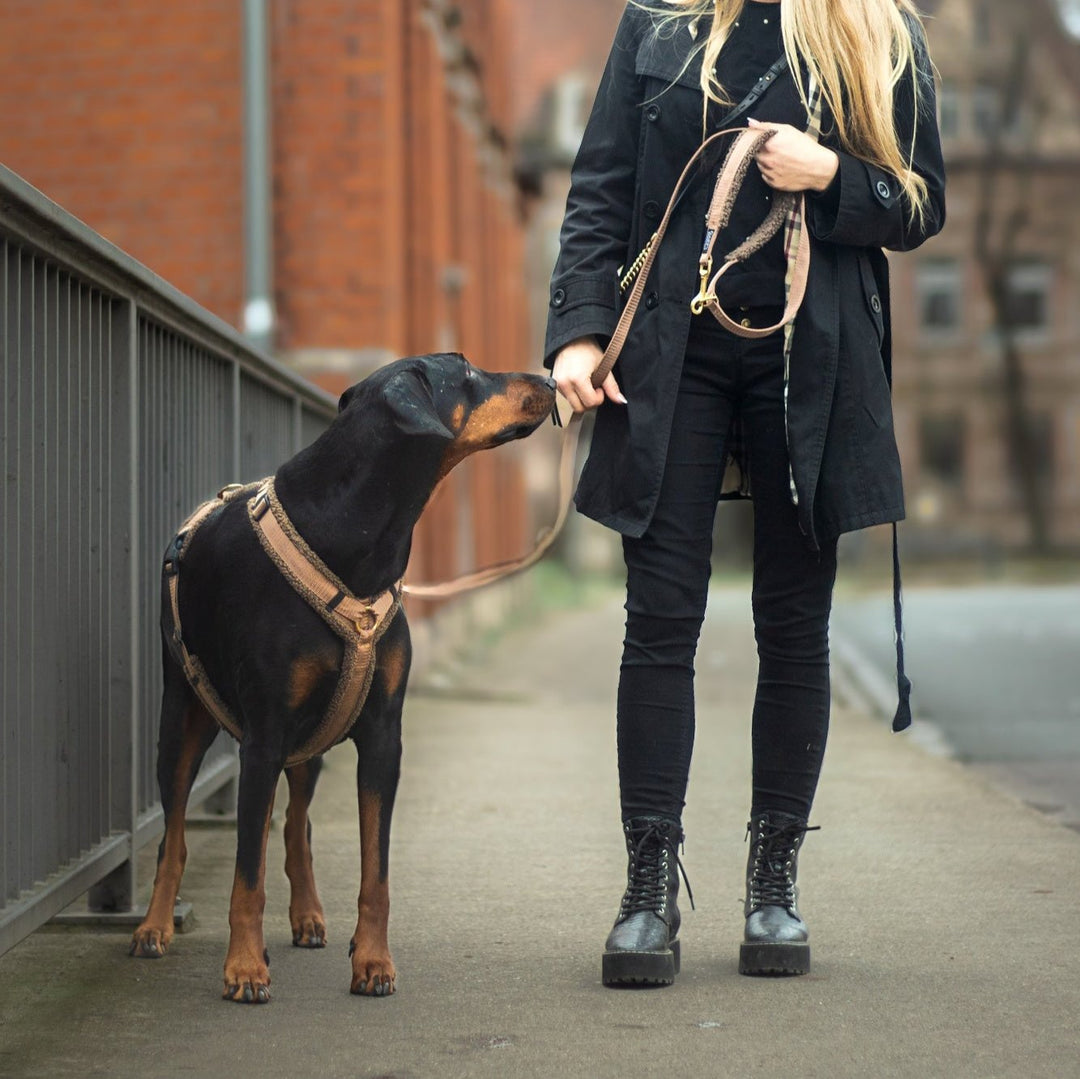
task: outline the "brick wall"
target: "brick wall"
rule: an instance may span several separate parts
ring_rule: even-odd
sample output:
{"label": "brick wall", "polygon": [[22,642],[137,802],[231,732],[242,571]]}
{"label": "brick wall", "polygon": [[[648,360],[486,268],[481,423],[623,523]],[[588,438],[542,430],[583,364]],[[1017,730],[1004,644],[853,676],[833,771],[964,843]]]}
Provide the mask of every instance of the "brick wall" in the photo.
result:
{"label": "brick wall", "polygon": [[[489,370],[537,367],[527,348],[522,221],[510,158],[511,91],[510,0],[269,0],[272,76],[274,297],[278,318],[276,345],[280,356],[334,392],[396,355],[456,349]],[[242,6],[239,0],[190,0],[185,5],[121,4],[105,18],[94,0],[6,0],[0,8],[0,160],[224,319],[239,326],[243,303]],[[412,577],[442,577],[520,552],[530,532],[521,476],[521,446],[512,446],[467,462],[437,498],[416,537]]]}
{"label": "brick wall", "polygon": [[519,128],[534,122],[542,98],[555,82],[570,72],[580,72],[592,89],[598,80],[626,0],[544,0],[544,3],[518,3],[513,22],[511,37],[511,52],[514,67],[513,98],[514,125]]}
{"label": "brick wall", "polygon": [[237,321],[243,299],[241,33],[240,7],[215,0],[188,0],[183,4],[110,4],[107,14],[94,0],[3,0],[0,17],[0,160],[64,207],[226,320]]}

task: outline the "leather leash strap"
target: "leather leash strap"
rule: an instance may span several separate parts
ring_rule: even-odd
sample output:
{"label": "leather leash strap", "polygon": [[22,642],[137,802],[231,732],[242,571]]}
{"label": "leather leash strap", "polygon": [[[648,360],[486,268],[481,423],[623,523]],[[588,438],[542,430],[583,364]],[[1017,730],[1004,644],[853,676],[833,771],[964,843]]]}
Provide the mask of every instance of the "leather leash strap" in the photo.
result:
{"label": "leather leash strap", "polygon": [[[612,369],[624,346],[658,250],[691,172],[708,147],[723,137],[739,133],[724,162],[713,199],[720,212],[727,206],[727,215],[755,154],[772,133],[772,128],[750,129],[735,127],[719,131],[704,141],[683,169],[655,235],[648,248],[614,332],[600,361],[591,376],[592,385],[598,389]],[[445,583],[422,585],[404,583],[403,590],[406,594],[425,599],[446,599],[510,576],[531,567],[545,554],[559,534],[568,515],[573,493],[574,469],[584,413],[574,413],[566,426],[559,464],[559,509],[555,522],[541,535],[532,551],[521,558],[505,561]],[[744,338],[760,337],[772,332],[794,317],[804,293],[809,267],[809,243],[799,243],[792,294],[798,301],[788,303],[784,318],[776,327],[752,329],[728,319],[724,324],[730,331]],[[734,251],[711,284],[732,265],[763,245],[779,228],[792,203],[786,200],[777,199],[766,219],[750,239]],[[757,238],[757,248],[746,247]]]}
{"label": "leather leash strap", "polygon": [[796,206],[799,220],[805,220],[805,197],[803,193],[777,192],[773,197],[769,213],[751,236],[726,256],[718,272],[709,280],[713,262],[712,255],[718,235],[728,223],[739,190],[753,158],[772,134],[771,130],[747,129],[737,139],[731,148],[719,175],[706,219],[706,239],[699,265],[702,287],[702,294],[695,299],[692,309],[697,313],[706,308],[729,332],[748,339],[760,339],[772,334],[792,321],[801,306],[807,282],[810,257],[810,243],[800,242],[796,248],[792,284],[781,319],[772,326],[754,328],[745,326],[729,317],[718,301],[716,291],[718,280],[731,268],[761,249],[779,230]]}

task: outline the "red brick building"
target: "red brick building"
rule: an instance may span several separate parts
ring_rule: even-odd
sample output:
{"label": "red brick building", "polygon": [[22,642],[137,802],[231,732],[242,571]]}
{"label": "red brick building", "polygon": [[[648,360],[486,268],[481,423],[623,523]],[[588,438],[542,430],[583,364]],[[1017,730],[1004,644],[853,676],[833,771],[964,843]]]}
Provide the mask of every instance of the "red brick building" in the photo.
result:
{"label": "red brick building", "polygon": [[[273,352],[335,392],[387,359],[415,352],[457,348],[489,370],[530,367],[523,279],[523,227],[509,153],[512,122],[510,0],[266,0],[271,115]],[[94,0],[5,0],[0,10],[0,161],[226,321],[241,327],[245,302],[244,167],[244,25],[242,0],[191,0],[183,5],[123,4],[104,12]],[[412,572],[418,577],[443,576],[521,551],[529,534],[519,448],[508,447],[472,461],[440,496],[418,534]]]}

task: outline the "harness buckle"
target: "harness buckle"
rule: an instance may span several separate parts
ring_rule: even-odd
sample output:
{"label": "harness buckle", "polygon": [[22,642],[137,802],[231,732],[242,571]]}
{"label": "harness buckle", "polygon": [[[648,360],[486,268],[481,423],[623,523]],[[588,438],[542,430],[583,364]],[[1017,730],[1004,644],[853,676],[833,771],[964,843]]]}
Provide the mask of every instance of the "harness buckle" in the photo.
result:
{"label": "harness buckle", "polygon": [[183,547],[189,531],[185,529],[175,535],[166,552],[163,562],[163,573],[169,577],[176,576],[179,571]]}
{"label": "harness buckle", "polygon": [[264,489],[256,496],[251,505],[251,514],[256,521],[260,520],[265,513],[270,509],[270,501],[268,492]]}
{"label": "harness buckle", "polygon": [[375,630],[378,620],[375,611],[371,609],[366,609],[353,623],[355,628],[360,635],[365,637],[371,635]]}

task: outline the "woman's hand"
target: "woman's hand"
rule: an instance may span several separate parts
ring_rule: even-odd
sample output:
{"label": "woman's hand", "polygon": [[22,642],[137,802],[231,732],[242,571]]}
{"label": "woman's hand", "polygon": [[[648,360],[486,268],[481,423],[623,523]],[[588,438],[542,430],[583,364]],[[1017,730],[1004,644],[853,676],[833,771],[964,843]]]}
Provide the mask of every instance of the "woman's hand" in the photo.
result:
{"label": "woman's hand", "polygon": [[578,339],[563,347],[556,356],[552,373],[559,391],[569,403],[575,413],[587,411],[597,407],[605,397],[614,402],[625,405],[626,401],[619,388],[613,374],[609,373],[599,389],[592,386],[591,375],[603,357],[603,352],[593,336]]}
{"label": "woman's hand", "polygon": [[774,132],[756,156],[756,162],[766,183],[776,190],[794,192],[809,190],[821,192],[829,186],[839,166],[839,158],[835,152],[821,145],[806,133],[790,125],[765,123],[750,119],[747,124],[751,128],[773,128]]}

